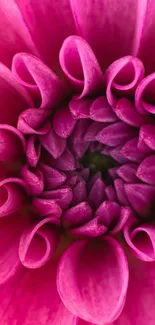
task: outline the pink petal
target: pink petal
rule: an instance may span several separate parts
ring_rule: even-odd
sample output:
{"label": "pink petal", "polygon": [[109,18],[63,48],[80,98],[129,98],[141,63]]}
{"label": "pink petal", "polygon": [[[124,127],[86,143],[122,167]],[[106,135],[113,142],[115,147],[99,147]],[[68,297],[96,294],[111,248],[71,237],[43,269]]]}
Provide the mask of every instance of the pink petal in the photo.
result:
{"label": "pink petal", "polygon": [[1,286],[0,295],[1,304],[0,309],[0,322],[4,324],[8,324],[13,321],[14,323],[19,324],[25,325],[29,324],[34,325],[44,325],[42,324],[51,325],[75,325],[76,318],[66,309],[61,301],[59,296],[57,292],[56,283],[56,263],[48,262],[46,265],[38,269],[34,270],[27,269],[22,267],[10,281],[5,285]]}
{"label": "pink petal", "polygon": [[48,122],[49,112],[49,111],[41,109],[31,108],[28,109],[21,113],[19,117],[17,126],[20,131],[24,134],[33,135],[31,134],[38,135],[42,135],[47,134],[50,128],[50,123]]}
{"label": "pink petal", "polygon": [[54,116],[53,123],[53,127],[55,131],[60,137],[64,138],[68,138],[71,134],[73,130],[76,123],[76,121],[72,116],[69,107],[64,107],[57,111],[56,112]]}
{"label": "pink petal", "polygon": [[62,219],[63,223],[66,228],[71,227],[77,227],[82,224],[84,224],[89,221],[92,217],[92,210],[88,203],[86,202],[82,202],[72,207],[65,212],[64,213],[62,217]]}
{"label": "pink petal", "polygon": [[155,81],[155,73],[152,74],[144,78],[138,86],[136,90],[135,97],[135,103],[137,110],[140,114],[146,115],[149,113],[155,114],[155,107],[154,103],[155,99],[154,93]]}
{"label": "pink petal", "polygon": [[[42,217],[48,216],[53,217],[52,221],[60,221],[60,218],[62,211],[60,207],[55,201],[55,200],[44,198],[33,198],[32,203],[33,207],[34,207],[37,214],[38,215]],[[59,225],[59,222],[58,223]]]}
{"label": "pink petal", "polygon": [[15,128],[11,126],[0,124],[0,161],[9,162],[11,162],[19,160],[23,155],[23,154],[26,150],[26,143],[24,138],[22,134]]}
{"label": "pink petal", "polygon": [[28,161],[28,162],[31,167],[36,167],[36,166],[38,163],[40,158],[41,150],[41,145],[39,139],[38,140],[37,136],[32,136],[28,139],[27,144],[26,156]]}
{"label": "pink petal", "polygon": [[131,249],[133,254],[138,258],[145,261],[146,262],[150,262],[155,261],[155,226],[152,222],[152,224],[146,224],[138,225],[138,220],[135,218],[133,218],[128,220],[124,228],[124,233],[125,239],[127,243]]}
{"label": "pink petal", "polygon": [[11,177],[13,178],[7,178],[1,181],[0,184],[0,217],[2,217],[15,213],[22,207],[25,202],[26,197],[24,189],[24,184],[22,181],[22,180],[15,178]]}
{"label": "pink petal", "polygon": [[130,255],[129,256],[129,266],[130,278],[128,290],[126,303],[122,313],[116,322],[113,323],[113,325],[144,325],[148,324],[150,325],[154,325],[154,317],[155,319],[154,311],[155,289],[155,262],[147,263],[139,260]]}
{"label": "pink petal", "polygon": [[42,171],[44,178],[44,185],[46,189],[47,190],[54,189],[60,186],[64,183],[66,179],[66,175],[63,173],[55,169],[50,166],[46,165],[42,163],[40,163],[40,170]]}
{"label": "pink petal", "polygon": [[93,52],[88,44],[85,40],[78,36],[69,36],[64,42],[60,51],[60,64],[63,71],[73,87],[76,91],[80,92],[79,98],[92,94],[100,89],[103,82],[103,75],[96,58]]}
{"label": "pink petal", "polygon": [[114,108],[116,106],[118,99],[116,95],[118,95],[122,97],[127,97],[125,96],[133,95],[137,86],[142,79],[144,75],[144,68],[142,62],[138,59],[129,55],[118,60],[113,63],[109,67],[106,72],[106,76],[107,90],[106,92],[108,101],[110,105]]}
{"label": "pink petal", "polygon": [[35,269],[40,267],[44,265],[52,256],[55,252],[57,248],[59,241],[59,235],[56,229],[52,229],[52,218],[48,217],[50,218],[46,218],[38,223],[33,224],[24,231],[20,239],[19,250],[19,258],[21,262],[25,267]]}
{"label": "pink petal", "polygon": [[5,67],[4,65],[0,64],[0,99],[1,97],[0,106],[0,123],[5,124],[10,124],[14,126],[16,126],[18,117],[20,113],[29,107],[33,106],[33,102],[30,96],[23,86],[17,83],[10,70]]}
{"label": "pink petal", "polygon": [[55,133],[55,131],[51,128],[47,134],[40,136],[41,143],[46,150],[56,159],[62,154],[65,148],[66,143],[65,139],[63,139]]}
{"label": "pink petal", "polygon": [[95,2],[91,0],[86,0],[82,2],[79,0],[71,0],[72,9],[78,33],[88,41],[91,46],[101,65],[103,70],[112,62],[122,56],[132,53],[134,43],[134,39],[137,17],[137,1],[128,0],[122,4],[122,1],[117,1],[117,3],[113,0],[109,1],[97,0]]}
{"label": "pink petal", "polygon": [[75,29],[70,6],[70,2],[65,0],[54,0],[51,2],[50,0],[46,0],[46,3],[42,0],[36,3],[36,0],[29,1],[27,0],[19,1],[21,0],[16,0],[24,21],[37,48],[43,59],[47,65],[55,69],[59,69],[58,61],[58,57],[60,48],[65,38],[70,35],[75,34]]}
{"label": "pink petal", "polygon": [[15,214],[10,216],[6,218],[1,218],[0,223],[0,235],[1,239],[0,248],[0,284],[4,283],[14,275],[18,269],[20,265],[20,263],[18,255],[18,249],[19,245],[20,237],[25,227],[29,221],[29,218],[24,218],[24,216],[16,213]]}
{"label": "pink petal", "polygon": [[137,111],[132,103],[132,102],[125,98],[123,98],[118,101],[118,102],[115,109],[115,112],[120,119],[124,122],[130,125],[135,127],[139,127],[146,123],[146,117],[141,116]]}
{"label": "pink petal", "polygon": [[29,32],[29,31],[21,14],[17,5],[16,1],[12,0],[10,0],[9,4],[4,0],[1,1],[0,16],[0,22],[1,20],[0,29],[0,40],[3,45],[0,50],[0,61],[10,67],[11,65],[12,59],[15,53],[22,51],[32,52],[33,53],[37,55],[39,55],[39,54]]}
{"label": "pink petal", "polygon": [[139,163],[140,162],[146,157],[147,153],[145,152],[140,151],[138,148],[138,138],[136,137],[134,138],[133,138],[127,142],[125,144],[122,148],[121,150],[121,154],[126,158],[132,161],[133,162]]}
{"label": "pink petal", "polygon": [[155,155],[152,155],[143,160],[139,166],[137,172],[137,176],[144,182],[153,185],[155,185]]}
{"label": "pink petal", "polygon": [[27,165],[26,165],[22,168],[21,172],[21,176],[24,181],[26,190],[29,195],[33,196],[37,196],[41,194],[43,192],[44,188],[44,184],[43,175],[39,168],[34,168],[30,167]]}
{"label": "pink petal", "polygon": [[144,217],[148,217],[151,212],[153,203],[154,203],[155,192],[155,188],[152,186],[144,184],[125,184],[124,189],[125,189],[125,193],[132,207],[140,216]]}
{"label": "pink petal", "polygon": [[100,324],[109,323],[117,318],[121,312],[124,305],[128,283],[128,268],[125,256],[120,246],[115,239],[108,238],[101,239],[97,241],[95,246],[95,240],[87,241],[78,241],[73,243],[64,253],[60,261],[58,270],[57,281],[58,290],[61,298],[66,307],[75,315],[89,322]]}
{"label": "pink petal", "polygon": [[[104,129],[100,131],[96,137],[96,140],[106,145],[111,146],[117,146],[122,145],[125,141],[129,140],[133,135],[134,137],[135,130],[130,126],[129,126],[123,122],[117,122],[102,128]],[[117,133],[117,138],[116,136]]]}
{"label": "pink petal", "polygon": [[62,209],[67,209],[70,204],[71,204],[73,197],[72,190],[68,187],[62,187],[62,188],[54,190],[48,191],[43,192],[42,194],[42,198],[49,199],[51,199],[55,201],[61,208]]}
{"label": "pink petal", "polygon": [[128,163],[130,164],[125,164],[118,168],[117,171],[118,176],[122,178],[126,183],[133,183],[138,181],[137,175],[138,176],[136,173],[137,171],[138,165],[133,163]]}
{"label": "pink petal", "polygon": [[114,122],[118,120],[117,116],[116,116],[111,107],[107,101],[106,97],[105,96],[101,96],[94,100],[90,108],[90,118],[94,120],[95,121],[109,123]]}
{"label": "pink petal", "polygon": [[60,81],[58,77],[40,60],[36,57],[26,53],[20,53],[15,56],[13,60],[12,67],[13,75],[16,77],[17,81],[23,85],[30,90],[33,95],[35,101],[40,102],[41,97],[41,103],[39,103],[42,108],[52,108],[61,101],[64,97],[65,91],[66,89],[62,81]]}
{"label": "pink petal", "polygon": [[78,119],[89,118],[90,112],[90,108],[92,103],[92,99],[88,99],[86,98],[78,99],[74,98],[69,102],[69,106],[71,113],[75,119]]}

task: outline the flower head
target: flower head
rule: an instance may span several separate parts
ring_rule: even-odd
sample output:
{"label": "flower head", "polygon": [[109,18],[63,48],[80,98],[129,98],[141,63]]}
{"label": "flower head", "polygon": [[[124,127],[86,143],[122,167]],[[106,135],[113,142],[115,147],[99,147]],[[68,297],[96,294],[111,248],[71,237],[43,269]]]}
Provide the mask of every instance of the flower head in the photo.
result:
{"label": "flower head", "polygon": [[0,48],[0,139],[0,232],[1,236],[0,253],[0,290],[1,304],[0,319],[2,324],[27,325],[109,325],[154,325],[155,218],[155,178],[154,174],[155,156],[155,78],[153,45],[154,41],[154,1],[127,0],[127,2],[98,0],[43,1],[11,0],[9,7],[4,0],[0,3],[0,36],[4,46]]}

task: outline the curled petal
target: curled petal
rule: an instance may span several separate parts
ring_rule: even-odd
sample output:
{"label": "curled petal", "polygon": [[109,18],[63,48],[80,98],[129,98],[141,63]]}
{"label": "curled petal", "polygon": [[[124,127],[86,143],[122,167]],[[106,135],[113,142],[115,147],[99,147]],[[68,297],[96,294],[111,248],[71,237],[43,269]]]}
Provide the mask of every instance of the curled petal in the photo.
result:
{"label": "curled petal", "polygon": [[39,138],[36,136],[32,136],[28,139],[27,143],[27,147],[26,154],[28,162],[31,167],[36,167],[36,166],[38,163],[40,158],[41,150],[41,144]]}
{"label": "curled petal", "polygon": [[40,198],[33,198],[32,203],[35,210],[40,217],[50,216],[53,224],[55,220],[56,225],[60,223],[60,218],[62,211],[62,210],[58,204],[53,200],[52,199]]}
{"label": "curled petal", "polygon": [[43,175],[39,168],[33,168],[26,165],[22,168],[21,173],[21,175],[24,181],[26,190],[28,194],[32,196],[36,196],[40,195],[43,191],[44,187]]}
{"label": "curled petal", "polygon": [[110,65],[106,72],[107,94],[107,98],[110,105],[111,105],[114,109],[116,105],[118,100],[116,95],[123,97],[127,95],[133,95],[137,86],[142,79],[144,75],[144,67],[141,61],[137,58],[130,56],[126,56],[116,61]]}
{"label": "curled petal", "polygon": [[53,127],[55,131],[60,137],[64,138],[68,138],[71,134],[73,130],[76,123],[76,121],[72,116],[69,107],[65,107],[57,111],[56,112],[54,116],[53,123]]}
{"label": "curled petal", "polygon": [[84,240],[74,242],[63,254],[59,264],[58,270],[57,281],[58,291],[63,302],[68,309],[75,315],[89,322],[100,324],[113,322],[118,317],[122,310],[124,305],[128,283],[128,266],[122,249],[115,239],[106,237],[103,239],[99,239],[94,246],[94,240],[88,241]]}
{"label": "curled petal", "polygon": [[[135,134],[135,130],[130,126],[126,124],[123,122],[117,122],[102,128],[104,129],[100,131],[96,137],[96,140],[106,145],[111,146],[117,146],[121,145],[126,141],[130,139]],[[117,138],[116,136],[117,133]]]}
{"label": "curled petal", "polygon": [[12,70],[14,75],[18,81],[20,83],[26,87],[31,91],[34,96],[34,101],[39,101],[41,96],[41,100],[40,107],[43,108],[52,108],[61,101],[64,96],[65,90],[66,90],[62,81],[60,81],[58,77],[40,60],[36,57],[26,53],[19,53],[14,56],[12,66]]}
{"label": "curled petal", "polygon": [[40,135],[48,133],[48,132],[50,128],[50,124],[47,120],[49,115],[49,111],[41,109],[32,108],[25,110],[19,117],[17,127],[23,134],[29,135],[33,134]]}
{"label": "curled petal", "polygon": [[25,230],[20,239],[19,250],[19,257],[21,262],[25,267],[35,269],[40,267],[44,265],[52,256],[55,252],[59,242],[59,236],[57,231],[51,227],[50,228],[50,223],[52,226],[52,218],[49,217],[33,225]]}
{"label": "curled petal", "polygon": [[108,229],[102,222],[101,218],[100,216],[96,216],[91,220],[86,223],[85,224],[78,227],[74,228],[71,229],[70,232],[73,236],[79,236],[83,238],[93,238],[98,237],[102,235],[107,233]]}
{"label": "curled petal", "polygon": [[1,97],[0,106],[0,123],[4,124],[8,124],[16,127],[18,117],[22,111],[23,111],[29,107],[33,107],[33,102],[29,94],[23,86],[19,84],[13,76],[10,70],[2,64],[0,64],[0,99]]}
{"label": "curled petal", "polygon": [[104,201],[95,212],[96,216],[100,216],[100,220],[102,221],[103,225],[107,227],[107,228],[111,228],[117,224],[117,221],[119,217],[120,211],[120,207],[116,202],[108,201]]}
{"label": "curled petal", "polygon": [[17,161],[22,156],[26,149],[26,143],[24,138],[22,134],[15,128],[11,126],[0,124],[0,161],[8,162]]}
{"label": "curled petal", "polygon": [[155,73],[152,74],[144,78],[138,86],[136,90],[135,97],[135,104],[138,112],[143,115],[147,115],[149,113],[155,114],[155,107],[154,103],[155,99],[154,91],[155,87]]}
{"label": "curled petal", "polygon": [[152,207],[154,203],[155,192],[155,188],[152,186],[144,184],[125,184],[124,187],[126,196],[132,207],[140,216],[144,217],[148,217],[151,212]]}
{"label": "curled petal", "polygon": [[62,209],[67,209],[68,207],[71,203],[73,198],[73,194],[71,189],[68,187],[62,187],[62,188],[54,190],[48,191],[43,192],[41,197],[45,199],[51,199],[55,201],[61,208]]}
{"label": "curled petal", "polygon": [[103,75],[96,58],[93,52],[88,44],[85,40],[78,36],[69,36],[64,42],[60,51],[60,64],[62,69],[69,80],[71,84],[75,89],[76,91],[80,92],[79,98],[86,96],[95,92],[100,88],[103,82]]}
{"label": "curled petal", "polygon": [[143,224],[139,226],[137,220],[134,218],[130,218],[127,222],[124,228],[124,236],[127,243],[130,247],[132,249],[132,253],[138,258],[146,262],[150,262],[155,261],[155,225],[153,224]]}
{"label": "curled petal", "polygon": [[40,140],[42,145],[53,157],[53,158],[57,159],[63,152],[65,148],[66,142],[66,140],[57,135],[53,129],[51,128],[48,133],[40,136]]}
{"label": "curled petal", "polygon": [[1,181],[0,184],[0,217],[3,217],[17,212],[22,206],[25,202],[25,189],[24,184],[22,181],[22,180],[15,178],[11,177],[13,178],[8,178]]}
{"label": "curled petal", "polygon": [[78,227],[79,225],[84,224],[89,221],[92,217],[92,210],[88,203],[86,202],[82,202],[77,205],[72,207],[65,212],[62,217],[62,219],[63,223],[66,228]]}
{"label": "curled petal", "polygon": [[108,123],[115,122],[118,120],[118,119],[108,102],[105,96],[101,96],[96,99],[95,99],[90,107],[90,118],[95,121],[100,122]]}
{"label": "curled petal", "polygon": [[54,189],[60,186],[64,183],[66,179],[66,175],[63,173],[55,169],[50,166],[46,165],[42,163],[40,163],[39,167],[43,174],[44,178],[44,185],[46,189],[47,190]]}

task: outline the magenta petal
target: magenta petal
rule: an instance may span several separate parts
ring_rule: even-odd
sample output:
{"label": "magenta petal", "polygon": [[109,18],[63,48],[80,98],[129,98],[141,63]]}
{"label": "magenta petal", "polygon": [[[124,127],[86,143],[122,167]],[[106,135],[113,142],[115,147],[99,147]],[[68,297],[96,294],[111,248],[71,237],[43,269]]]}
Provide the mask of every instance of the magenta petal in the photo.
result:
{"label": "magenta petal", "polygon": [[138,181],[138,177],[137,177],[138,175],[136,174],[138,166],[139,165],[132,163],[128,163],[130,164],[125,164],[118,168],[117,171],[118,176],[122,178],[126,183],[133,183]]}
{"label": "magenta petal", "polygon": [[138,138],[136,137],[134,138],[133,138],[125,143],[125,145],[123,146],[121,150],[121,154],[126,158],[132,161],[133,162],[139,163],[140,162],[146,157],[147,153],[143,152],[138,149]]}
{"label": "magenta petal", "polygon": [[74,206],[69,209],[63,214],[62,219],[63,223],[66,228],[71,227],[76,227],[82,224],[84,224],[89,221],[92,217],[92,210],[88,203],[86,202],[82,202],[77,205]]}
{"label": "magenta petal", "polygon": [[103,70],[112,62],[122,56],[132,53],[134,45],[135,30],[137,21],[137,1],[128,0],[122,5],[121,1],[117,2],[117,6],[115,1],[108,1],[98,0],[94,2],[93,0],[86,0],[82,2],[79,0],[71,0],[72,9],[78,33],[80,35],[86,39],[91,46],[95,54],[96,55]]}
{"label": "magenta petal", "polygon": [[22,134],[15,128],[11,126],[0,124],[0,161],[9,162],[19,160],[22,156],[26,149],[26,143],[24,138]]}
{"label": "magenta petal", "polygon": [[33,89],[37,93],[37,97],[34,93],[34,100],[38,100],[38,92],[41,97],[41,108],[51,108],[60,102],[64,96],[65,90],[64,84],[59,79],[45,64],[36,57],[26,53],[19,53],[14,57],[12,66],[12,70],[14,75],[18,81],[29,89],[30,89],[33,94]]}
{"label": "magenta petal", "polygon": [[69,106],[71,113],[75,119],[78,119],[89,118],[90,112],[90,108],[92,103],[92,99],[83,98],[81,99],[77,99],[73,98],[69,103]]}
{"label": "magenta petal", "polygon": [[35,0],[30,1],[24,0],[21,2],[20,0],[16,0],[26,26],[30,33],[31,37],[35,44],[38,50],[46,64],[55,69],[59,69],[58,62],[58,56],[61,45],[65,38],[70,35],[75,34],[75,29],[73,20],[69,1],[56,0],[50,1],[51,0],[46,0],[46,3],[42,0],[37,5]]}
{"label": "magenta petal", "polygon": [[114,108],[116,106],[118,99],[116,95],[117,94],[122,97],[128,96],[129,95],[133,95],[137,86],[142,79],[144,75],[144,68],[142,62],[138,59],[134,57],[130,56],[126,56],[116,61],[110,65],[106,72],[107,91],[106,91],[109,104]]}
{"label": "magenta petal", "polygon": [[103,179],[97,178],[93,185],[91,189],[88,197],[88,201],[92,208],[98,208],[99,206],[103,201],[105,197],[105,185],[102,180]]}
{"label": "magenta petal", "polygon": [[50,166],[46,165],[42,163],[39,166],[41,171],[42,171],[44,178],[44,185],[47,191],[48,190],[54,189],[60,186],[64,183],[66,179],[66,175],[63,173],[55,169]]}
{"label": "magenta petal", "polygon": [[40,217],[42,217],[49,216],[54,218],[52,220],[58,221],[58,225],[59,224],[60,218],[62,211],[60,207],[54,200],[45,198],[33,198],[32,203],[32,204],[35,209],[35,210]]}
{"label": "magenta petal", "polygon": [[0,99],[1,97],[0,104],[0,123],[5,124],[9,124],[15,126],[16,126],[18,117],[20,113],[29,107],[33,107],[33,102],[29,94],[24,88],[22,85],[18,84],[16,80],[13,76],[10,70],[5,67],[4,65],[0,64]]}
{"label": "magenta petal", "polygon": [[26,155],[29,165],[33,167],[36,167],[37,163],[38,164],[41,152],[41,145],[39,139],[38,140],[37,136],[32,136],[28,139],[27,146]]}
{"label": "magenta petal", "polygon": [[104,201],[99,207],[96,211],[95,214],[96,216],[100,216],[100,220],[102,220],[103,225],[107,227],[108,228],[110,228],[117,223],[117,219],[119,218],[120,211],[120,207],[116,202],[108,201]]}
{"label": "magenta petal", "polygon": [[21,113],[19,117],[17,126],[20,131],[24,134],[33,135],[31,134],[42,135],[47,134],[50,128],[50,124],[48,121],[49,113],[50,112],[46,110],[33,108],[30,108]]}
{"label": "magenta petal", "polygon": [[22,235],[20,239],[19,250],[19,257],[21,262],[25,267],[35,269],[40,267],[46,263],[52,256],[55,252],[59,242],[59,236],[58,232],[54,229],[52,229],[52,217],[51,219],[50,217],[43,220],[38,223],[32,225],[25,230]]}
{"label": "magenta petal", "polygon": [[37,325],[44,325],[42,324],[51,325],[75,325],[75,318],[64,306],[58,294],[56,286],[56,271],[57,267],[56,263],[52,261],[47,263],[39,269],[33,270],[27,269],[21,266],[20,270],[16,274],[8,283],[3,286],[1,286],[0,295],[1,304],[0,309],[0,322],[5,324],[9,324],[13,320],[17,324],[28,325],[26,324]]}
{"label": "magenta petal", "polygon": [[83,238],[94,238],[102,235],[106,233],[107,233],[108,230],[107,227],[102,224],[102,221],[100,216],[99,216],[94,217],[94,218],[83,225],[80,226],[76,228],[71,229],[70,232],[73,236],[79,236]]}
{"label": "magenta petal", "polygon": [[155,185],[155,154],[144,159],[139,166],[137,172],[137,176],[144,182],[153,185]]}
{"label": "magenta petal", "polygon": [[103,123],[93,122],[92,121],[92,125],[91,123],[84,135],[84,141],[94,141],[96,136],[99,132],[99,130],[100,132],[102,128],[103,130]]}
{"label": "magenta petal", "polygon": [[101,86],[103,82],[103,75],[96,58],[93,52],[88,44],[85,40],[78,36],[69,36],[64,42],[60,51],[60,64],[62,69],[69,80],[71,84],[75,89],[75,90],[80,92],[79,98],[89,95],[97,91]]}
{"label": "magenta petal", "polygon": [[13,178],[7,178],[0,182],[0,217],[3,217],[17,212],[22,206],[25,202],[25,197],[24,184],[22,181],[22,180],[15,178],[11,177]]}
{"label": "magenta petal", "polygon": [[108,199],[108,200],[115,201],[117,200],[116,193],[112,185],[110,185],[106,187],[105,190],[106,195]]}
{"label": "magenta petal", "polygon": [[73,130],[76,123],[76,121],[72,116],[69,107],[64,107],[57,111],[56,112],[54,116],[53,123],[53,127],[55,131],[60,137],[64,138],[68,138],[71,134]]}
{"label": "magenta petal", "polygon": [[108,123],[110,122],[114,122],[118,120],[117,116],[116,116],[111,107],[107,101],[106,97],[105,96],[101,96],[94,100],[90,108],[90,118],[95,121]]}
{"label": "magenta petal", "polygon": [[[123,122],[116,122],[118,123],[114,123],[103,128],[104,129],[100,131],[96,137],[96,140],[106,145],[111,146],[118,146],[123,144],[125,140],[126,141],[128,140],[133,136],[134,136],[135,131],[134,130],[131,126],[129,126]],[[117,138],[116,136],[117,133]]]}
{"label": "magenta petal", "polygon": [[126,195],[125,188],[124,189],[125,184],[123,180],[121,179],[115,179],[114,184],[117,197],[119,203],[124,206],[128,206],[129,204],[128,199]]}
{"label": "magenta petal", "polygon": [[71,204],[73,197],[72,190],[68,187],[62,187],[62,188],[54,190],[48,191],[43,192],[42,194],[42,198],[47,199],[51,199],[55,201],[61,208],[62,209],[67,209],[70,204]]}
{"label": "magenta petal", "polygon": [[50,160],[53,162],[53,166],[63,171],[74,171],[76,168],[76,161],[74,156],[70,150],[66,147],[61,156],[59,157],[55,160]]}
{"label": "magenta petal", "polygon": [[140,134],[139,138],[143,140],[148,147],[153,150],[155,150],[155,129],[154,125],[150,124],[145,124],[147,125],[143,125],[140,130]]}
{"label": "magenta petal", "polygon": [[18,249],[20,238],[21,235],[27,223],[27,222],[24,217],[24,216],[16,214],[12,215],[7,218],[1,218],[0,223],[0,234],[1,238],[0,251],[1,258],[0,259],[0,284],[2,284],[15,274],[20,265],[20,263],[18,255]]}
{"label": "magenta petal", "polygon": [[66,143],[65,139],[63,139],[55,133],[55,131],[51,128],[47,134],[40,136],[40,139],[41,143],[46,150],[56,159],[62,154],[65,148]]}
{"label": "magenta petal", "polygon": [[143,224],[139,226],[138,225],[137,219],[133,218],[128,220],[124,228],[124,235],[127,243],[131,249],[133,254],[138,258],[145,261],[146,262],[150,262],[155,261],[155,225],[153,224]]}
{"label": "magenta petal", "polygon": [[146,125],[146,117],[141,116],[137,111],[132,103],[128,99],[124,98],[123,98],[119,100],[116,106],[115,111],[116,115],[124,122],[130,125],[135,127],[139,127],[145,123]]}
{"label": "magenta petal", "polygon": [[152,186],[144,184],[126,184],[124,187],[127,198],[129,201],[132,207],[139,215],[143,217],[147,217],[151,212],[152,206],[154,202],[155,192],[155,188]]}
{"label": "magenta petal", "polygon": [[30,168],[30,167],[26,165],[22,168],[21,173],[22,178],[24,181],[26,190],[28,194],[32,196],[36,196],[40,195],[43,191],[44,187],[44,184],[43,175],[39,168]]}
{"label": "magenta petal", "polygon": [[63,302],[68,309],[75,315],[89,322],[98,324],[109,323],[117,318],[121,312],[124,305],[128,283],[128,266],[123,251],[117,241],[112,238],[108,238],[101,239],[95,244],[94,240],[88,241],[78,241],[73,243],[64,253],[60,261],[58,270],[57,281],[58,291]]}
{"label": "magenta petal", "polygon": [[149,113],[155,114],[155,107],[154,103],[155,99],[154,91],[155,85],[155,73],[152,74],[144,78],[138,86],[136,90],[135,97],[135,102],[137,110],[139,113],[145,115]]}
{"label": "magenta petal", "polygon": [[76,204],[77,204],[87,199],[87,195],[86,182],[83,180],[81,180],[74,186],[73,191],[73,202],[71,203]]}

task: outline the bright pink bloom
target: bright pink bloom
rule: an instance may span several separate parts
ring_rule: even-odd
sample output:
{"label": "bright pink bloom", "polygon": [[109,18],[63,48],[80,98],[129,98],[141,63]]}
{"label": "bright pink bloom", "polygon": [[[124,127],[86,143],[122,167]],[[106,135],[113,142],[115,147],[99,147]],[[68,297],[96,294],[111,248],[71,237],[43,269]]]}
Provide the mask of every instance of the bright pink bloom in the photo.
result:
{"label": "bright pink bloom", "polygon": [[155,277],[155,102],[155,32],[155,2],[151,0],[94,0],[10,0],[8,4],[5,0],[1,0],[0,5],[0,159],[0,232],[1,236],[0,253],[0,325],[154,325]]}

